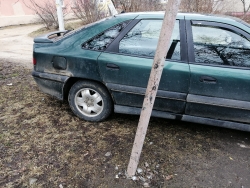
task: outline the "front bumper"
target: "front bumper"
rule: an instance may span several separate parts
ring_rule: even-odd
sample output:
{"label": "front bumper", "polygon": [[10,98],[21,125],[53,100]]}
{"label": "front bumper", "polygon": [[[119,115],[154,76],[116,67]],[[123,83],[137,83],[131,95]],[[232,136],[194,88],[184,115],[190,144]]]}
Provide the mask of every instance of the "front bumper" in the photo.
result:
{"label": "front bumper", "polygon": [[45,73],[34,71],[33,70],[32,75],[38,86],[41,91],[57,98],[60,100],[63,100],[63,93],[64,86],[67,81],[70,77],[66,76],[59,75],[55,74]]}

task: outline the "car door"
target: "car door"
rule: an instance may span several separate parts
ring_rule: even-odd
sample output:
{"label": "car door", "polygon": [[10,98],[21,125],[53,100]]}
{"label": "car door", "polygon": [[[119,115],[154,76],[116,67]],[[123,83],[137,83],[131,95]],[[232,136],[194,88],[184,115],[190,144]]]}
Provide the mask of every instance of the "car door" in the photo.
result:
{"label": "car door", "polygon": [[[140,107],[141,109],[143,101],[150,73],[156,48],[158,41],[162,23],[162,19],[144,19],[140,20],[134,20],[112,43],[98,58],[98,62],[103,81],[111,91],[115,103],[115,107],[121,106]],[[184,21],[177,20],[175,26],[170,47],[167,57],[159,87],[156,100],[154,106],[155,110],[165,111],[177,113],[183,113],[185,109],[186,99],[189,86],[189,66],[186,61],[186,55]]]}
{"label": "car door", "polygon": [[189,31],[188,42],[191,46],[189,53],[190,61],[190,69],[191,73],[189,93],[187,99],[187,104],[185,113],[189,115],[216,119],[233,121],[246,123],[250,123],[250,40],[250,35],[242,30],[234,26],[215,22],[197,21],[187,21],[187,28]]}

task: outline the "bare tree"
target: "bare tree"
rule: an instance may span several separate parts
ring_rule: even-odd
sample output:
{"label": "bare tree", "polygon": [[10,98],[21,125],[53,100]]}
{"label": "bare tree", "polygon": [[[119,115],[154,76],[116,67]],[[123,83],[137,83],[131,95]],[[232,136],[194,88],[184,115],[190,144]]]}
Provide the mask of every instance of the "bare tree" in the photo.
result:
{"label": "bare tree", "polygon": [[243,6],[239,9],[241,10],[237,10],[235,11],[234,9],[230,9],[234,11],[231,11],[227,12],[226,14],[232,16],[237,17],[244,20],[245,21],[249,23],[250,23],[250,13],[249,15],[250,8],[250,4],[249,0],[236,0],[232,1],[232,4],[236,4],[239,5],[239,3]]}
{"label": "bare tree", "polygon": [[248,22],[250,22],[250,15],[249,17],[248,13],[250,9],[250,4],[249,2],[248,6],[246,0],[239,0],[242,2],[243,8],[243,14],[241,18],[242,19]]}
{"label": "bare tree", "polygon": [[223,12],[224,8],[223,0],[182,0],[181,7],[180,5],[180,10],[184,12],[189,12],[206,13],[219,13]]}
{"label": "bare tree", "polygon": [[[45,26],[48,29],[53,28],[57,29],[59,28],[58,21],[56,5],[54,0],[46,0],[46,2],[42,3],[38,0],[23,0],[25,6],[32,10],[38,15],[41,20],[41,21]],[[63,11],[64,17],[67,13],[67,11],[65,8]]]}
{"label": "bare tree", "polygon": [[163,4],[161,4],[159,0],[113,0],[113,2],[117,8],[118,6],[125,12],[132,12],[147,11],[151,11],[164,10],[164,8],[165,8]]}
{"label": "bare tree", "polygon": [[249,11],[250,7],[250,2],[248,6],[247,5],[246,0],[239,0],[242,2],[244,15],[247,15],[245,14]]}
{"label": "bare tree", "polygon": [[72,7],[72,10],[77,18],[82,20],[85,24],[94,22],[102,18],[107,16],[108,11],[104,9],[106,8],[101,7],[98,0],[75,0],[75,4],[73,9]]}
{"label": "bare tree", "polygon": [[[72,9],[76,17],[80,19],[85,23],[90,23],[98,20],[108,15],[108,10],[106,10],[106,8],[101,6],[101,4],[99,4],[99,0],[75,0],[74,8]],[[164,4],[160,4],[159,0],[112,0],[113,4],[117,9],[119,7],[122,11],[127,12],[152,11],[163,10],[165,9]]]}

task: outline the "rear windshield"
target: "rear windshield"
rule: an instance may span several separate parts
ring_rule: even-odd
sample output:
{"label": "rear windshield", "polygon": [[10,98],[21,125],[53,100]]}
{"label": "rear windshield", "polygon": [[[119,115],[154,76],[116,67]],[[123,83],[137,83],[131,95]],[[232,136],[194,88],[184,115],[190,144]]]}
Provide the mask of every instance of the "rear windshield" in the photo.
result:
{"label": "rear windshield", "polygon": [[74,30],[70,30],[66,31],[63,35],[59,36],[57,35],[56,37],[55,35],[49,38],[54,42],[56,42],[64,38],[65,37],[66,37],[79,32],[85,29],[95,25],[102,22],[112,18],[112,16],[110,17],[108,17],[97,21],[83,26],[78,28]]}
{"label": "rear windshield", "polygon": [[88,28],[104,21],[108,20],[112,18],[112,16],[110,17],[104,18],[95,22],[85,25],[74,30],[70,30],[72,31],[66,33],[64,36],[64,37],[78,32],[84,29]]}

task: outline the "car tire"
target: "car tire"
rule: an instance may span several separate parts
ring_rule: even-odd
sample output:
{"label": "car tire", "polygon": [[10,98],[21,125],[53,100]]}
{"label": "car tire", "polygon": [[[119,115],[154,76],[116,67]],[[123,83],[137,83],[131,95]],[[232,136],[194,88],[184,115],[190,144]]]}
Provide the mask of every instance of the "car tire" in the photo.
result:
{"label": "car tire", "polygon": [[70,107],[75,115],[84,120],[97,122],[105,120],[112,112],[113,110],[113,102],[111,97],[109,93],[106,88],[102,85],[98,83],[91,81],[77,81],[71,88],[69,92],[68,99]]}

